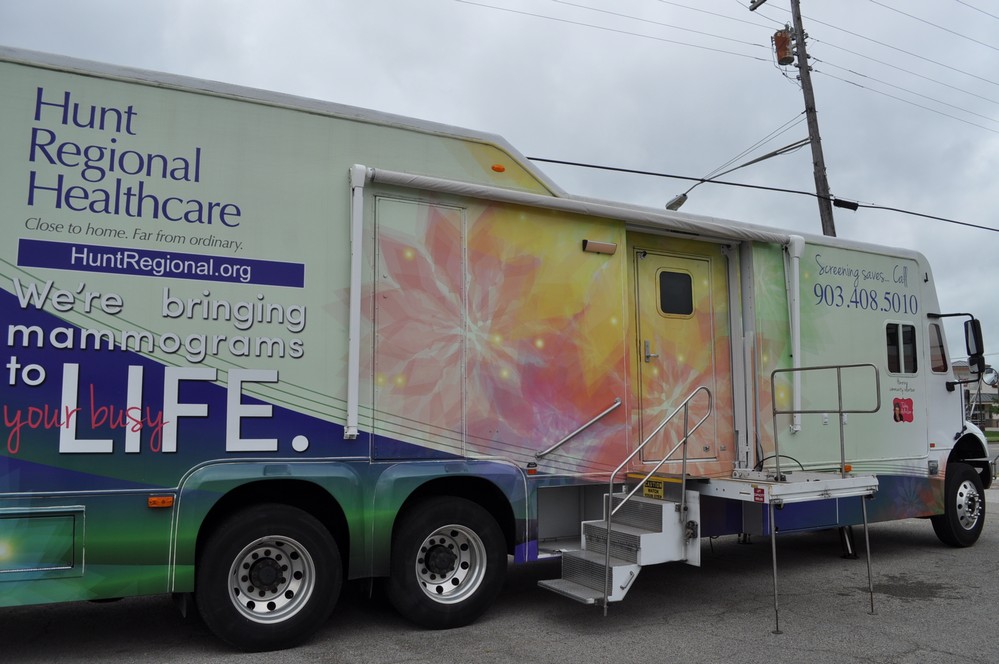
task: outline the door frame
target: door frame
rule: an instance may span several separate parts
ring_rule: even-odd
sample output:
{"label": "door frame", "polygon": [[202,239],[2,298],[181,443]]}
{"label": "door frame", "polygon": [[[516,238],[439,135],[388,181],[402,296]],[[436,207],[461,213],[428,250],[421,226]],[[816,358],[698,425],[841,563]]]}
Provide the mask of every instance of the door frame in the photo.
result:
{"label": "door frame", "polygon": [[[694,474],[700,470],[715,474],[751,466],[757,421],[755,412],[756,390],[753,372],[756,336],[752,284],[752,245],[748,242],[718,241],[702,238],[693,239],[631,230],[628,234],[629,270],[629,300],[631,311],[632,336],[635,359],[632,363],[634,394],[632,418],[634,437],[632,448],[640,444],[649,431],[643,429],[641,406],[644,351],[640,325],[638,269],[637,256],[641,249],[658,255],[695,258],[716,257],[723,262],[725,294],[728,314],[730,384],[731,418],[733,429],[731,437],[717,428],[714,457],[694,461]],[[703,250],[708,245],[717,246],[717,252]],[[715,409],[719,407],[718,395],[714,395]],[[714,282],[711,286],[717,290],[720,284]]]}

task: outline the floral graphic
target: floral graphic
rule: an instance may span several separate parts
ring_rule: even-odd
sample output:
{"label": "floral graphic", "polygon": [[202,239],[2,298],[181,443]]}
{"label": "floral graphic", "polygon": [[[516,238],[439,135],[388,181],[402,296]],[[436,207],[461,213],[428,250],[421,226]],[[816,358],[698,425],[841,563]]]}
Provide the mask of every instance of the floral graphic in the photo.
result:
{"label": "floral graphic", "polygon": [[[421,444],[472,454],[504,450],[510,455],[526,457],[562,438],[625,393],[625,364],[620,299],[589,294],[623,289],[615,272],[604,269],[608,261],[581,252],[573,235],[564,234],[564,222],[554,219],[544,225],[502,208],[487,208],[469,222],[464,210],[442,206],[395,202],[380,207],[375,288],[367,292],[374,331],[373,349],[374,407],[379,420],[425,431],[428,436]],[[575,456],[600,455],[606,446],[594,445],[593,437],[617,427],[620,444],[626,443],[621,414],[615,421],[610,417],[572,449]]]}

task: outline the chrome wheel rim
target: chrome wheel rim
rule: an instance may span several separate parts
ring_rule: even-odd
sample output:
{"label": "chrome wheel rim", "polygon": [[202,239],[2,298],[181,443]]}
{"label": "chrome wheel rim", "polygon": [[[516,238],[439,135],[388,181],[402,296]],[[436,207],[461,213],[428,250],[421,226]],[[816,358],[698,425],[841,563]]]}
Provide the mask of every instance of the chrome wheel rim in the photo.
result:
{"label": "chrome wheel rim", "polygon": [[980,493],[971,481],[965,480],[959,486],[956,492],[956,511],[958,522],[963,529],[970,530],[975,527],[980,517],[982,506]]}
{"label": "chrome wheel rim", "polygon": [[458,603],[476,592],[484,579],[487,563],[486,548],[480,537],[472,530],[465,526],[452,524],[438,528],[422,542],[416,556],[415,569],[418,583],[425,594],[436,602],[444,604]]}
{"label": "chrome wheel rim", "polygon": [[243,617],[256,623],[271,624],[287,620],[299,612],[308,603],[315,588],[316,567],[306,548],[292,538],[278,536],[270,536],[257,539],[244,547],[236,557],[230,569],[229,580],[233,605]]}

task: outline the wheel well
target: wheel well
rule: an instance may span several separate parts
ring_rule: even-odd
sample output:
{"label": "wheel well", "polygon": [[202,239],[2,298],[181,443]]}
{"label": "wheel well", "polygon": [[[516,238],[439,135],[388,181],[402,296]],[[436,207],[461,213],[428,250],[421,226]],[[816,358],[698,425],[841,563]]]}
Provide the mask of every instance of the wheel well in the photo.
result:
{"label": "wheel well", "polygon": [[989,462],[987,448],[985,450],[983,459],[983,446],[981,442],[976,436],[967,435],[962,437],[957,441],[948,458],[948,463],[960,462],[969,464],[976,469],[981,478],[984,488],[989,488],[992,482],[991,466]]}
{"label": "wheel well", "polygon": [[[460,497],[476,503],[488,511],[496,520],[506,540],[508,553],[513,553],[515,541],[515,519],[508,498],[496,485],[486,479],[474,477],[437,478],[420,486],[409,496],[399,511],[400,515],[413,506],[427,498],[444,496],[449,497]],[[397,517],[396,526],[400,523]]]}
{"label": "wheel well", "polygon": [[204,520],[199,531],[196,547],[196,560],[200,555],[205,540],[219,525],[234,513],[255,505],[267,503],[278,503],[298,508],[310,514],[321,522],[332,535],[340,550],[346,578],[350,547],[349,530],[345,515],[336,500],[320,486],[308,481],[275,479],[258,481],[242,485],[225,494],[212,508]]}

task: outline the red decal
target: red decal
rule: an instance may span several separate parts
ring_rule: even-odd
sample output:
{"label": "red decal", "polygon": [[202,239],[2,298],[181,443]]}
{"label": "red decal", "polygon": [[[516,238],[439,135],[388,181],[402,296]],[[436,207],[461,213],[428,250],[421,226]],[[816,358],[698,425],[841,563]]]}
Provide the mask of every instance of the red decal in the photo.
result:
{"label": "red decal", "polygon": [[913,400],[908,398],[895,398],[893,401],[893,420],[896,422],[912,422],[914,409]]}

